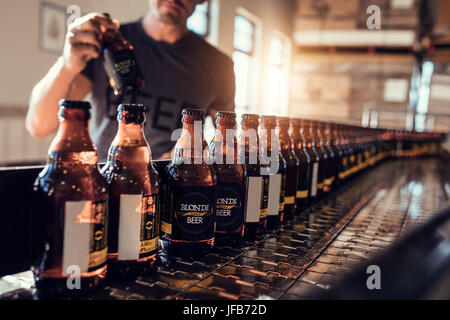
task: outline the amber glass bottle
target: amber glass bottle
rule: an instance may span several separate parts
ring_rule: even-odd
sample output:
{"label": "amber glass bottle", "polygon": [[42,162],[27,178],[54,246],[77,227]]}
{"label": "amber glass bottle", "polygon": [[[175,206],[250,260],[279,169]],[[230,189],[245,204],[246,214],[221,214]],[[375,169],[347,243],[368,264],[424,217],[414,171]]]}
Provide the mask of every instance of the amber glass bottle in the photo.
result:
{"label": "amber glass bottle", "polygon": [[204,156],[204,152],[207,148],[207,144],[204,138],[203,129],[205,118],[204,110],[187,108],[182,111],[182,121],[183,127],[181,135],[174,148],[172,160],[166,168],[168,187],[165,197],[165,208],[161,215],[161,252],[162,256],[190,256],[194,257],[203,256],[208,253],[214,244],[215,238],[216,216],[216,190],[217,178],[213,166],[208,164],[209,160]]}
{"label": "amber glass bottle", "polygon": [[349,127],[350,126],[343,125],[341,126],[346,152],[346,157],[343,159],[346,160],[345,166],[344,177],[344,181],[348,181],[352,175],[353,174],[356,162],[356,158],[354,152],[354,147],[352,135],[351,131]]}
{"label": "amber glass bottle", "polygon": [[316,138],[314,134],[316,131],[316,127],[312,127],[310,120],[304,120],[302,124],[302,133],[305,139],[308,151],[312,155],[313,161],[312,165],[311,182],[311,197],[314,198],[314,201],[317,201],[322,193],[324,172],[323,154],[317,147]]}
{"label": "amber glass bottle", "polygon": [[236,125],[236,114],[232,112],[216,112],[216,133],[210,145],[210,153],[217,176],[216,229],[216,244],[223,245],[233,243],[240,243],[244,234],[245,219],[244,212],[245,200],[244,177],[244,167],[238,163],[237,145],[237,141],[235,133]]}
{"label": "amber glass bottle", "polygon": [[277,126],[276,126],[282,157],[286,163],[286,171],[284,200],[285,214],[286,219],[291,219],[295,215],[297,207],[296,199],[298,175],[298,169],[300,162],[295,153],[293,145],[289,135],[289,118],[285,117],[277,117]]}
{"label": "amber glass bottle", "polygon": [[341,166],[342,160],[344,156],[344,152],[340,138],[338,134],[338,125],[334,123],[329,123],[326,127],[326,133],[330,142],[331,146],[329,147],[333,148],[335,154],[334,177],[332,185],[332,189],[340,186],[340,180],[339,175],[341,170]]}
{"label": "amber glass bottle", "polygon": [[259,135],[260,140],[261,158],[265,160],[266,165],[262,166],[264,175],[263,179],[267,179],[267,210],[268,228],[273,228],[279,225],[283,222],[285,215],[284,205],[286,174],[286,162],[283,158],[281,153],[280,146],[276,131],[276,117],[264,115],[261,118],[261,123]]}
{"label": "amber glass bottle", "polygon": [[[58,131],[49,149],[47,164],[36,180],[34,187],[37,196],[47,207],[38,213],[43,215],[38,219],[43,233],[44,246],[43,251],[33,268],[37,287],[44,293],[53,294],[79,293],[97,287],[105,278],[107,270],[107,237],[105,228],[107,220],[107,203],[108,199],[107,184],[97,167],[98,156],[88,131],[88,121],[90,117],[90,103],[79,101],[61,100],[58,116],[60,122]],[[79,276],[80,282],[74,281],[69,284],[67,280],[72,275]]]}
{"label": "amber glass bottle", "polygon": [[329,170],[328,165],[329,167],[329,156],[324,146],[319,133],[319,121],[311,120],[310,129],[310,133],[312,140],[319,155],[320,160],[319,161],[319,170],[318,189],[318,193],[319,197],[323,197],[326,192],[325,184]]}
{"label": "amber glass bottle", "polygon": [[263,233],[267,226],[267,219],[261,219],[261,212],[265,209],[261,206],[264,187],[259,156],[259,139],[258,134],[259,116],[255,114],[242,114],[241,129],[238,140],[238,149],[239,163],[243,164],[245,173],[245,231],[244,236],[250,238]]}
{"label": "amber glass bottle", "polygon": [[335,157],[336,159],[335,151],[330,140],[330,136],[326,134],[326,123],[321,121],[318,124],[318,134],[320,139],[321,147],[324,151],[327,156],[326,176],[323,187],[324,193],[328,193],[332,190],[332,186],[334,182],[335,178]]}
{"label": "amber glass bottle", "polygon": [[[109,82],[114,91],[115,95],[120,95],[136,93],[141,90],[145,86],[145,82],[136,59],[136,55],[133,45],[127,40],[123,36],[120,32],[109,30],[103,30],[101,37],[104,66],[109,78]],[[109,14],[105,13],[105,14],[109,19]]]}
{"label": "amber glass bottle", "polygon": [[102,171],[109,184],[110,190],[108,230],[108,254],[109,274],[121,276],[135,276],[151,271],[156,259],[160,220],[158,200],[159,184],[159,177],[151,162],[151,151],[143,132],[143,128],[145,121],[145,108],[141,105],[119,105],[118,110],[118,131],[109,149],[108,160]]}
{"label": "amber glass bottle", "polygon": [[296,155],[299,160],[299,164],[297,168],[297,188],[296,197],[297,209],[297,213],[300,213],[308,207],[308,200],[310,188],[311,178],[311,158],[308,152],[307,152],[305,143],[300,133],[301,124],[301,120],[297,119],[291,118],[290,123],[289,133],[294,151]]}
{"label": "amber glass bottle", "polygon": [[319,172],[319,164],[320,158],[318,153],[315,147],[315,145],[310,135],[310,124],[309,120],[303,119],[301,121],[301,127],[300,132],[304,142],[307,151],[310,156],[311,162],[310,180],[309,187],[310,185],[309,195],[309,199],[310,205],[318,200],[318,194]]}

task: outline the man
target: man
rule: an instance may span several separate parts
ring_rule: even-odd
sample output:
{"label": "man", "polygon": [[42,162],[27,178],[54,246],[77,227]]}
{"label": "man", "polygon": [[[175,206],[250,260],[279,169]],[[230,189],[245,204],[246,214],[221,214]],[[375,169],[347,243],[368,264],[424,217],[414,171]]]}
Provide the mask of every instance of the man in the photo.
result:
{"label": "man", "polygon": [[211,116],[217,109],[232,111],[234,107],[235,84],[232,60],[207,43],[200,37],[189,31],[186,26],[187,19],[193,12],[196,6],[205,0],[149,0],[149,10],[146,16],[136,22],[120,26],[120,31],[129,42],[134,46],[138,63],[144,76],[146,85],[142,92],[136,96],[126,98],[114,96],[112,88],[108,85],[108,78],[102,63],[100,34],[102,29],[119,29],[119,23],[101,14],[93,13],[78,19],[69,26],[63,54],[52,67],[48,73],[33,89],[26,121],[27,130],[34,136],[43,137],[55,132],[58,126],[57,112],[59,99],[83,100],[90,92],[93,111],[94,130],[92,134],[94,142],[97,146],[100,161],[106,161],[108,148],[117,131],[116,110],[119,103],[141,103],[148,107],[147,122],[145,128],[145,134],[152,148],[153,160],[168,155],[175,143],[170,140],[172,131],[179,127],[181,118],[180,113],[184,106],[193,106],[207,110]]}

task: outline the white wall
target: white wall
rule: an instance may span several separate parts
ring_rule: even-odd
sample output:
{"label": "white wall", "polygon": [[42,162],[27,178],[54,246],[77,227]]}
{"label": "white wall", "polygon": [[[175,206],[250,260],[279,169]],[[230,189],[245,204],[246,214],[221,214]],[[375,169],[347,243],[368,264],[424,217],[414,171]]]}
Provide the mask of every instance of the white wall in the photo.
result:
{"label": "white wall", "polygon": [[271,90],[266,85],[264,76],[269,63],[269,57],[268,55],[270,42],[270,38],[278,32],[292,39],[293,25],[293,11],[295,7],[294,1],[290,0],[222,0],[219,4],[220,9],[218,43],[219,48],[231,56],[233,49],[234,16],[239,8],[243,8],[262,22],[259,38],[260,44],[257,43],[258,57],[258,64],[259,74],[255,78],[255,95],[251,101],[251,112],[263,113],[265,108],[264,95],[265,90]]}
{"label": "white wall", "polygon": [[[39,14],[40,0],[17,0],[11,1],[1,0],[0,5],[0,38],[2,42],[0,64],[1,75],[0,80],[0,163],[28,161],[32,161],[44,159],[50,138],[45,140],[32,139],[24,129],[24,118],[30,93],[33,87],[46,73],[57,58],[57,55],[44,52],[39,48]],[[237,7],[243,7],[263,21],[263,27],[261,31],[261,53],[268,50],[269,40],[273,30],[277,30],[290,37],[292,33],[292,16],[293,0],[211,0],[213,7],[213,33],[209,40],[216,45],[224,52],[231,55],[233,48],[233,36],[234,18]],[[132,21],[144,15],[148,8],[148,0],[125,1],[121,0],[51,0],[50,2],[64,6],[75,4],[79,6],[85,14],[93,11],[102,12],[108,12],[122,22]],[[264,90],[263,81],[259,79],[255,84],[260,94]],[[262,71],[266,63],[267,57],[263,54],[259,62]],[[5,116],[5,110],[14,110],[14,116]],[[254,106],[258,107],[261,101],[257,100]]]}

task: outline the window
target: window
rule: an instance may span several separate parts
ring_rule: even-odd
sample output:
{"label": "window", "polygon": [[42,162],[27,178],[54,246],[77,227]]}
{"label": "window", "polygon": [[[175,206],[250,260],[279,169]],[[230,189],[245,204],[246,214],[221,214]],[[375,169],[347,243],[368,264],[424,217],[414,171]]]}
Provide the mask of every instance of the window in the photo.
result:
{"label": "window", "polygon": [[241,112],[249,110],[250,103],[251,83],[251,76],[253,73],[253,59],[255,48],[255,25],[249,20],[240,15],[236,15],[234,23],[234,49],[233,56],[236,84],[236,90],[235,101],[237,112],[241,111]]}
{"label": "window", "polygon": [[415,117],[415,130],[420,132],[425,130],[427,126],[426,121],[427,117],[426,115],[428,111],[428,106],[430,94],[430,84],[434,69],[434,65],[432,61],[427,61],[423,63],[422,70],[422,76],[417,107],[416,111],[417,113]]}
{"label": "window", "polygon": [[187,28],[192,31],[203,37],[207,37],[209,35],[210,19],[210,10],[209,1],[197,5],[194,12],[191,16],[187,21]]}
{"label": "window", "polygon": [[269,64],[267,70],[265,97],[264,113],[273,114],[279,114],[287,111],[288,97],[289,92],[288,87],[288,60],[289,55],[288,46],[288,40],[280,35],[273,35],[270,41],[269,54]]}

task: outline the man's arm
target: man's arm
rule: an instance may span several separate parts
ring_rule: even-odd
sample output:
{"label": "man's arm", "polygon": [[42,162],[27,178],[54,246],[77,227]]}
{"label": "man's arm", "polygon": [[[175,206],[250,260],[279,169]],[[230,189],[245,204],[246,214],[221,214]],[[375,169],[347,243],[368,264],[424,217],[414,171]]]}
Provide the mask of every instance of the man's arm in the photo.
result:
{"label": "man's arm", "polygon": [[119,24],[100,14],[93,13],[76,20],[69,26],[64,48],[63,56],[59,58],[47,74],[33,89],[30,99],[30,103],[26,119],[26,126],[31,135],[38,137],[44,137],[54,132],[58,126],[57,110],[59,99],[70,99],[81,100],[85,98],[92,88],[92,82],[85,76],[80,74],[86,66],[88,61],[99,56],[101,49],[100,37],[103,29],[112,29],[117,30]]}
{"label": "man's arm", "polygon": [[64,65],[60,57],[52,67],[44,78],[34,87],[31,95],[29,107],[26,118],[26,128],[32,136],[39,137],[44,137],[54,132],[58,127],[58,119],[57,115],[58,107],[58,101],[61,99],[83,100],[92,88],[92,83],[88,78],[81,74],[73,75]]}

